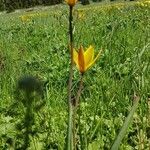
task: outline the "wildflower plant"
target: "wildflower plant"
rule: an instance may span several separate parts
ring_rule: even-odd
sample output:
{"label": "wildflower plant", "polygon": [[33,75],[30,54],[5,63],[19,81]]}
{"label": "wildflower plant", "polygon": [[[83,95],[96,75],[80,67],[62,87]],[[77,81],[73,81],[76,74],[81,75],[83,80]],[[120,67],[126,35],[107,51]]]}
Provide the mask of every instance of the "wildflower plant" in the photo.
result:
{"label": "wildflower plant", "polygon": [[[93,46],[90,45],[84,52],[84,50],[83,46],[80,46],[80,47],[77,51],[74,47],[73,32],[73,9],[77,2],[77,0],[66,0],[67,5],[68,3],[69,9],[69,30],[70,42],[69,46],[70,50],[70,63],[71,61],[70,67],[70,71],[68,87],[68,128],[66,144],[66,149],[69,150],[76,150],[77,148],[77,131],[76,127],[77,125],[77,121],[76,121],[78,113],[77,111],[78,107],[80,104],[80,97],[82,92],[83,86],[83,78],[86,71],[94,65],[94,64],[99,57],[102,51],[102,49],[96,56],[95,58],[94,54],[94,50]],[[124,123],[122,128],[116,139],[112,147],[112,150],[117,150],[119,147],[121,143],[121,141],[125,135],[126,132],[132,120],[134,112],[136,111],[138,105],[139,99],[140,98],[137,98],[134,103],[130,112]],[[71,91],[72,87],[73,71],[74,64],[75,64],[80,73],[80,81],[78,89],[75,98],[73,95]],[[99,126],[100,122],[98,122],[93,131],[94,131],[90,138],[91,140],[93,137],[93,136],[97,130],[98,126]],[[73,96],[73,100],[72,98]]]}
{"label": "wildflower plant", "polygon": [[[75,5],[77,2],[77,0],[66,0],[67,5],[68,3],[69,9],[69,25],[70,47],[70,63],[71,61],[70,68],[70,73],[68,87],[68,129],[67,138],[66,149],[69,150],[76,149],[76,139],[77,135],[76,130],[76,124],[77,110],[81,93],[83,86],[83,76],[86,71],[94,64],[100,55],[100,52],[94,59],[94,50],[93,46],[89,46],[89,47],[85,52],[82,46],[81,45],[78,51],[76,51],[74,47],[73,30],[73,9]],[[74,63],[75,63],[80,73],[80,82],[78,90],[74,101],[72,99],[73,96],[71,91],[72,87],[73,71]]]}

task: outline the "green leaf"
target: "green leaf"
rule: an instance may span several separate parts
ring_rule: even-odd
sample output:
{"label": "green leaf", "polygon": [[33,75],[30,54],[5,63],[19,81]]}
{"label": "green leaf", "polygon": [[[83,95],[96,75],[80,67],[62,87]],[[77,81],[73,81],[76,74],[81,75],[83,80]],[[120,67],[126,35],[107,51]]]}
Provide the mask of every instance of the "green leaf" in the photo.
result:
{"label": "green leaf", "polygon": [[124,123],[122,128],[117,137],[111,149],[112,150],[118,150],[119,147],[123,138],[124,137],[129,126],[132,120],[134,113],[136,110],[138,106],[139,100],[139,99],[140,98],[136,97],[133,105],[131,110]]}

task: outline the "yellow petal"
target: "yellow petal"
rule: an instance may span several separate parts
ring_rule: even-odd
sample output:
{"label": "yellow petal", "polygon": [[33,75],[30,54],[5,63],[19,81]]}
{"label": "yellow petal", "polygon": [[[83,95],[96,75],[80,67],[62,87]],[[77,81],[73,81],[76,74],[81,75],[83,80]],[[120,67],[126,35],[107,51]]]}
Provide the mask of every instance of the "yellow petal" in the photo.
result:
{"label": "yellow petal", "polygon": [[78,53],[74,48],[73,50],[73,59],[78,69],[80,70],[79,64],[78,61]]}
{"label": "yellow petal", "polygon": [[94,48],[91,46],[89,46],[89,47],[84,54],[85,66],[85,68],[88,68],[86,67],[90,65],[89,64],[93,61],[94,57]]}
{"label": "yellow petal", "polygon": [[86,70],[90,68],[100,56],[100,55],[102,51],[102,48],[95,58],[86,68]]}
{"label": "yellow petal", "polygon": [[76,50],[74,48],[73,51],[73,59],[76,64],[78,64],[78,54]]}
{"label": "yellow petal", "polygon": [[81,46],[78,53],[78,63],[80,72],[83,73],[85,72],[85,68],[84,55],[84,51],[82,46]]}

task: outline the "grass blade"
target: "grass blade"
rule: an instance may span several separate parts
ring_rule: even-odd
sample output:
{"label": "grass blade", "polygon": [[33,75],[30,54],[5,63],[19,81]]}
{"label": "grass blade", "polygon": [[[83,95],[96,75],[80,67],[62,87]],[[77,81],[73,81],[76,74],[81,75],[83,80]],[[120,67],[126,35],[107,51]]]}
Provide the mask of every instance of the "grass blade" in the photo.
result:
{"label": "grass blade", "polygon": [[130,112],[125,121],[125,123],[124,123],[122,128],[115,141],[111,149],[112,150],[118,150],[119,147],[122,140],[125,135],[128,128],[132,120],[134,113],[136,110],[138,106],[139,100],[138,96],[137,98],[136,96],[134,103]]}

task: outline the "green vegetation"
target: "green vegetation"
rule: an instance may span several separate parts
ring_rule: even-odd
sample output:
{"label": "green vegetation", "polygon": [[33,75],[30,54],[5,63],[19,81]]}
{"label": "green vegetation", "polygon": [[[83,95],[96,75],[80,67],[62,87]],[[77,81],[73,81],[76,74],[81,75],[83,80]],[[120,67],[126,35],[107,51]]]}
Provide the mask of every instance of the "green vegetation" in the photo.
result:
{"label": "green vegetation", "polygon": [[[78,120],[78,145],[79,149],[97,150],[110,149],[124,122],[131,109],[133,102],[135,96],[140,98],[138,109],[134,115],[132,123],[120,146],[120,150],[141,149],[148,150],[150,145],[150,64],[150,26],[149,22],[150,6],[150,2],[139,2],[135,3],[121,3],[109,5],[90,5],[86,7],[76,6],[74,12],[74,26],[75,47],[79,48],[80,44],[87,48],[90,44],[94,46],[97,53],[102,47],[103,53],[96,63],[86,74],[84,80],[84,89],[82,93],[81,98]],[[0,106],[0,149],[21,149],[24,143],[25,125],[24,119],[26,116],[26,108],[24,102],[24,93],[17,89],[17,82],[20,77],[26,75],[31,75],[40,79],[44,86],[44,98],[35,94],[34,101],[31,102],[33,107],[32,114],[33,120],[30,124],[31,132],[29,137],[31,150],[54,149],[64,149],[67,131],[67,88],[69,73],[68,27],[68,12],[66,6],[60,5],[43,10],[38,10],[33,12],[4,14],[0,15]],[[72,91],[76,91],[79,79],[79,74],[75,67],[75,72]]]}
{"label": "green vegetation", "polygon": [[[31,8],[32,8],[36,6],[43,5],[43,6],[54,5],[58,4],[65,3],[65,0],[0,0],[0,11],[7,11],[7,13],[9,13],[15,11],[16,9]],[[115,1],[119,1],[117,0],[78,0],[78,2],[79,2],[83,5],[87,5],[93,2],[102,2]],[[127,1],[125,0],[120,0],[123,1]],[[133,0],[128,0],[131,1],[135,1]]]}
{"label": "green vegetation", "polygon": [[11,12],[15,10],[15,9],[19,9],[33,7],[39,5],[52,5],[59,4],[63,2],[62,0],[0,0],[0,11],[6,10],[7,12]]}

